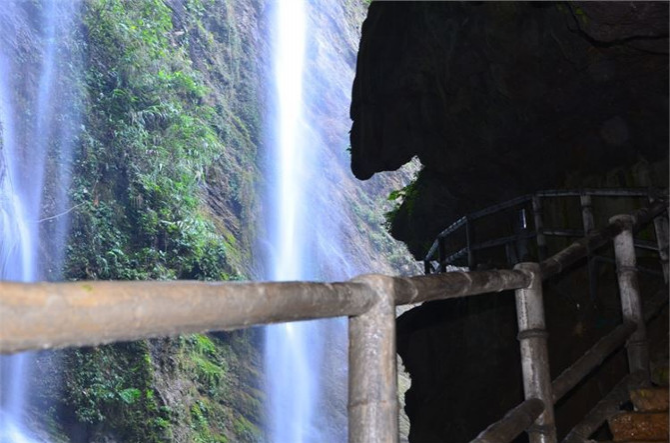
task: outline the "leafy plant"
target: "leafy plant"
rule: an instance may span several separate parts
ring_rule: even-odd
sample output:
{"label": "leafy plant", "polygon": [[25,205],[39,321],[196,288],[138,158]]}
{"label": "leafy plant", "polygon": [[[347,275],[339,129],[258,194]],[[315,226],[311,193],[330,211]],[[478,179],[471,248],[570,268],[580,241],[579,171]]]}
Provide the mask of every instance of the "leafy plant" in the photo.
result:
{"label": "leafy plant", "polygon": [[[183,13],[175,18],[168,2],[161,0],[89,0],[83,4],[86,64],[83,89],[82,123],[71,188],[73,207],[65,276],[71,279],[161,280],[174,279],[226,280],[239,278],[230,257],[242,257],[243,241],[236,230],[211,219],[209,209],[203,205],[213,173],[220,184],[216,197],[241,214],[254,196],[254,171],[239,166],[253,164],[260,123],[253,84],[245,79],[254,68],[239,55],[245,49],[232,21],[232,3],[207,0],[183,0]],[[172,441],[172,435],[193,427],[193,441],[226,441],[226,435],[234,435],[230,387],[229,362],[235,360],[220,341],[203,334],[171,340],[163,351],[165,361],[156,362],[145,341],[68,352],[65,408],[72,418],[93,432],[111,432],[121,441],[136,442]],[[181,377],[186,387],[179,395],[180,401],[167,404],[160,384],[167,377]],[[222,81],[213,87],[206,77],[214,72]],[[222,54],[220,60],[210,54]]]}
{"label": "leafy plant", "polygon": [[94,0],[86,3],[85,21],[89,40],[89,68],[86,79],[89,100],[82,138],[82,152],[76,162],[76,175],[73,197],[77,209],[74,219],[73,239],[69,247],[68,275],[73,278],[134,279],[225,279],[231,275],[226,249],[230,244],[199,210],[201,190],[209,165],[226,150],[218,135],[218,118],[214,109],[202,102],[210,92],[189,62],[186,45],[175,45],[170,36],[174,34],[171,11],[162,0]]}

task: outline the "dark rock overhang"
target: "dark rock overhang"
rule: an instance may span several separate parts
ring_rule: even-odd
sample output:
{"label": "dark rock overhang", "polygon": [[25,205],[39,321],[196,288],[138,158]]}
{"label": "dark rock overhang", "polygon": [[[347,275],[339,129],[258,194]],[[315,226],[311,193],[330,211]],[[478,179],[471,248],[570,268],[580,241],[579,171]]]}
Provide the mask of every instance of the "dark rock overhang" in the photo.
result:
{"label": "dark rock overhang", "polygon": [[568,176],[597,174],[644,159],[653,162],[668,156],[668,2],[372,2],[363,30],[351,109],[352,170],[359,179],[367,179],[375,173],[398,168],[416,155],[424,165],[411,206],[403,205],[392,225],[392,235],[408,242],[414,253],[445,224],[466,212],[537,189],[561,186]]}

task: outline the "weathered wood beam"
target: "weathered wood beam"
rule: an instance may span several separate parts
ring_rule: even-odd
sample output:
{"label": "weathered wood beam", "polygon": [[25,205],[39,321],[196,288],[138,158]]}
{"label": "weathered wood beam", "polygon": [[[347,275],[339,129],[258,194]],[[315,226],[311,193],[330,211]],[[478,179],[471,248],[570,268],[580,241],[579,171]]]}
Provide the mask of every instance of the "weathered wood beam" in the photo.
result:
{"label": "weathered wood beam", "polygon": [[[580,259],[606,244],[619,234],[624,228],[620,222],[615,220],[601,230],[594,230],[586,237],[573,243],[564,249],[541,263],[541,267],[543,279],[556,275]],[[647,224],[660,214],[667,211],[667,202],[659,200],[648,207],[643,208],[632,213],[631,216],[634,221],[632,229],[635,230]]]}
{"label": "weathered wood beam", "polygon": [[305,283],[287,282],[275,283],[207,282],[182,281],[158,282],[89,281],[60,283],[24,283],[0,282],[0,353],[10,353],[24,350],[96,345],[106,343],[213,330],[228,330],[255,325],[330,317],[358,315],[367,311],[374,303],[372,291],[363,283]]}
{"label": "weathered wood beam", "polygon": [[517,270],[496,270],[492,271],[475,271],[469,272],[459,271],[446,273],[403,278],[399,277],[393,278],[396,286],[395,297],[397,305],[418,303],[426,301],[461,297],[479,294],[524,288],[530,284],[531,280],[530,274]]}
{"label": "weathered wood beam", "polygon": [[602,338],[571,366],[563,371],[552,383],[553,397],[554,403],[558,402],[561,398],[581,382],[592,370],[601,365],[606,358],[621,347],[626,341],[635,331],[637,327],[635,323],[624,323]]}
{"label": "weathered wood beam", "polygon": [[395,313],[394,293],[395,287],[393,278],[379,275],[365,275],[355,279],[371,287],[376,298],[372,308],[364,314],[352,317],[349,322],[349,398],[348,405],[349,423],[348,427],[350,443],[396,443],[398,439],[398,410],[396,360]]}
{"label": "weathered wood beam", "polygon": [[544,410],[544,403],[539,399],[533,398],[524,401],[511,410],[499,421],[491,425],[485,430],[480,433],[471,443],[509,443],[533,424],[533,423]]}

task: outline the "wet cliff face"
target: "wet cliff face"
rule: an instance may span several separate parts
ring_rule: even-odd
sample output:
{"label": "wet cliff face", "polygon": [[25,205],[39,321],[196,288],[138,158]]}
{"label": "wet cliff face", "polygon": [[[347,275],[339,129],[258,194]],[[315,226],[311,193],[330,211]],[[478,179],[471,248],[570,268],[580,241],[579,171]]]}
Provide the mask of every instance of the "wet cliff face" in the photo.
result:
{"label": "wet cliff face", "polygon": [[572,2],[568,3],[464,2],[373,2],[363,29],[351,111],[352,168],[356,176],[365,180],[376,172],[395,169],[417,155],[425,166],[414,188],[413,198],[405,201],[392,222],[392,235],[407,242],[417,257],[447,223],[466,212],[534,190],[560,186],[570,177],[599,173],[643,158],[652,162],[668,155],[668,3],[659,2]]}

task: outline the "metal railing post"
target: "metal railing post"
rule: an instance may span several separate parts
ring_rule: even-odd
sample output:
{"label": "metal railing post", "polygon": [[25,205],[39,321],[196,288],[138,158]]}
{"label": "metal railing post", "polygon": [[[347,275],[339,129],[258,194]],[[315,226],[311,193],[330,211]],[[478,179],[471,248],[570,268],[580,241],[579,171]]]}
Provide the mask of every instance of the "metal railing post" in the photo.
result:
{"label": "metal railing post", "polygon": [[536,234],[536,241],[538,249],[538,258],[540,262],[546,259],[547,253],[546,237],[544,233],[544,228],[542,212],[542,198],[536,195],[532,197],[532,206],[534,217],[534,222]]}
{"label": "metal railing post", "polygon": [[365,275],[354,280],[358,282],[367,284],[374,293],[376,300],[371,309],[365,313],[349,318],[349,443],[396,443],[398,439],[398,414],[396,358],[394,278],[378,275]]}
{"label": "metal railing post", "polygon": [[468,268],[471,270],[475,270],[476,264],[474,251],[472,247],[474,242],[474,234],[472,225],[470,219],[466,217],[465,225],[466,241]]}
{"label": "metal railing post", "polygon": [[646,326],[644,321],[637,277],[636,262],[632,229],[636,219],[630,215],[618,215],[610,218],[610,223],[617,223],[623,230],[614,238],[614,247],[620,295],[624,322],[630,322],[637,325],[637,329],[631,336],[626,346],[628,355],[630,373],[641,371],[649,377],[649,354],[646,336]]}
{"label": "metal railing post", "polygon": [[447,256],[445,242],[445,238],[439,235],[437,239],[438,243],[438,266],[439,272],[443,273],[446,272],[446,267],[447,265],[445,261]]}
{"label": "metal railing post", "polygon": [[584,232],[585,237],[595,228],[594,221],[592,205],[592,200],[591,195],[584,194],[580,196],[580,200],[582,213],[582,217]]}
{"label": "metal railing post", "polygon": [[515,244],[516,254],[519,262],[527,261],[530,259],[529,256],[528,241],[526,235],[529,229],[528,228],[527,211],[525,206],[518,211],[518,217],[514,232],[516,239]]}
{"label": "metal railing post", "polygon": [[[584,237],[588,236],[595,228],[595,225],[593,213],[592,199],[591,195],[583,194],[580,197]],[[592,300],[595,300],[597,296],[597,280],[596,263],[589,252],[587,256],[587,266],[589,282],[589,293]]]}
{"label": "metal railing post", "polygon": [[432,270],[432,266],[429,259],[428,261],[427,259],[423,261],[424,267],[424,274],[426,275],[430,275]]}
{"label": "metal railing post", "polygon": [[514,269],[530,273],[532,277],[531,284],[526,288],[519,289],[515,291],[521,358],[525,399],[537,398],[544,401],[545,410],[528,430],[530,443],[556,443],[557,439],[554,417],[552,383],[549,368],[548,353],[542,290],[542,278],[539,263],[519,263]]}

